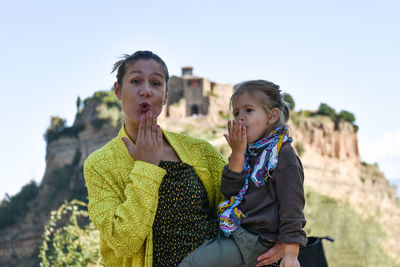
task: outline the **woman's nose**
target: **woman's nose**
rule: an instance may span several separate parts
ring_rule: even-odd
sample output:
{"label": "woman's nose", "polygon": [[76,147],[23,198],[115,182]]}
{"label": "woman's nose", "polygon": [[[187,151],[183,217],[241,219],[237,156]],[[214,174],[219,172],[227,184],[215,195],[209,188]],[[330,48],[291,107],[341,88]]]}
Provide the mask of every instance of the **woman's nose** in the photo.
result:
{"label": "woman's nose", "polygon": [[152,93],[150,87],[148,83],[143,83],[143,85],[140,89],[139,94],[140,92],[140,96],[151,96]]}

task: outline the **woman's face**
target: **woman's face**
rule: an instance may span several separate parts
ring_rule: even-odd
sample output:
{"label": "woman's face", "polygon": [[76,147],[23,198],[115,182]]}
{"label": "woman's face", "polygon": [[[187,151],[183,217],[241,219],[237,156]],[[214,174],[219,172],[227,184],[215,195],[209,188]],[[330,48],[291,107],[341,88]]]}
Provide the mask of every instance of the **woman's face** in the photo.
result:
{"label": "woman's face", "polygon": [[122,110],[125,115],[125,122],[136,129],[138,129],[141,115],[151,111],[152,115],[158,117],[162,110],[163,105],[166,103],[167,98],[165,74],[162,68],[158,62],[152,59],[140,59],[126,68],[125,74],[122,80],[122,86],[117,83],[114,84],[116,97],[121,101]]}

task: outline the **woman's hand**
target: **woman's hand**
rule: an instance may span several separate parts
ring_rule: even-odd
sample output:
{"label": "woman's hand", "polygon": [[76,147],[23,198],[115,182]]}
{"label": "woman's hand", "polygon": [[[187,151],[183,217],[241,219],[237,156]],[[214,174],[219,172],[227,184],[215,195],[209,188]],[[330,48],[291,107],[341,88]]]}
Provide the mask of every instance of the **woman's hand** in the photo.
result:
{"label": "woman's hand", "polygon": [[300,264],[298,260],[296,255],[290,254],[285,254],[282,259],[281,264],[280,262],[280,267],[300,267]]}
{"label": "woman's hand", "polygon": [[297,258],[299,253],[299,244],[293,243],[283,243],[283,256],[282,260],[280,264],[280,267],[300,267],[300,265]]}
{"label": "woman's hand", "polygon": [[139,126],[138,134],[135,146],[130,142],[128,138],[123,137],[122,139],[129,153],[135,160],[144,161],[158,166],[163,152],[162,132],[160,128],[157,124],[157,118],[155,115],[153,118],[151,111],[150,111],[143,115],[142,113]]}
{"label": "woman's hand", "polygon": [[276,242],[272,248],[270,249],[265,253],[259,256],[256,260],[260,262],[255,266],[263,266],[267,265],[272,264],[282,258],[283,254],[283,244],[284,243]]}
{"label": "woman's hand", "polygon": [[223,134],[232,150],[232,153],[229,162],[229,170],[239,173],[243,171],[244,161],[244,155],[246,151],[247,147],[247,143],[246,128],[242,125],[242,121],[235,120],[231,121],[229,119],[228,124],[228,134]]}

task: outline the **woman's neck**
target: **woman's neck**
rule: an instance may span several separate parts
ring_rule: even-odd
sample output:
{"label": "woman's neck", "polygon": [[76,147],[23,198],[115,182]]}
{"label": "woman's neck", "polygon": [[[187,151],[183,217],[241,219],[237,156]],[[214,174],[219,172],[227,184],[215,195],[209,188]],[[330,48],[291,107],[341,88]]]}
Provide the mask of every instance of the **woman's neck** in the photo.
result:
{"label": "woman's neck", "polygon": [[136,127],[130,124],[125,122],[125,129],[129,137],[133,142],[135,144],[137,139],[138,131],[138,127]]}

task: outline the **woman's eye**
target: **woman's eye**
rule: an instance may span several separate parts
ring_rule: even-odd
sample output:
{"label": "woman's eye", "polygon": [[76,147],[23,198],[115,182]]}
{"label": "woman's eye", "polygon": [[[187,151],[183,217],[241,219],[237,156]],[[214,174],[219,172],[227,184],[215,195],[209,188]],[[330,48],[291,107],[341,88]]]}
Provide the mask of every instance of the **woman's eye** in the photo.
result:
{"label": "woman's eye", "polygon": [[131,82],[131,83],[136,84],[140,84],[140,80],[138,79],[133,79]]}
{"label": "woman's eye", "polygon": [[152,84],[153,86],[157,87],[162,85],[161,82],[157,81],[153,81]]}

